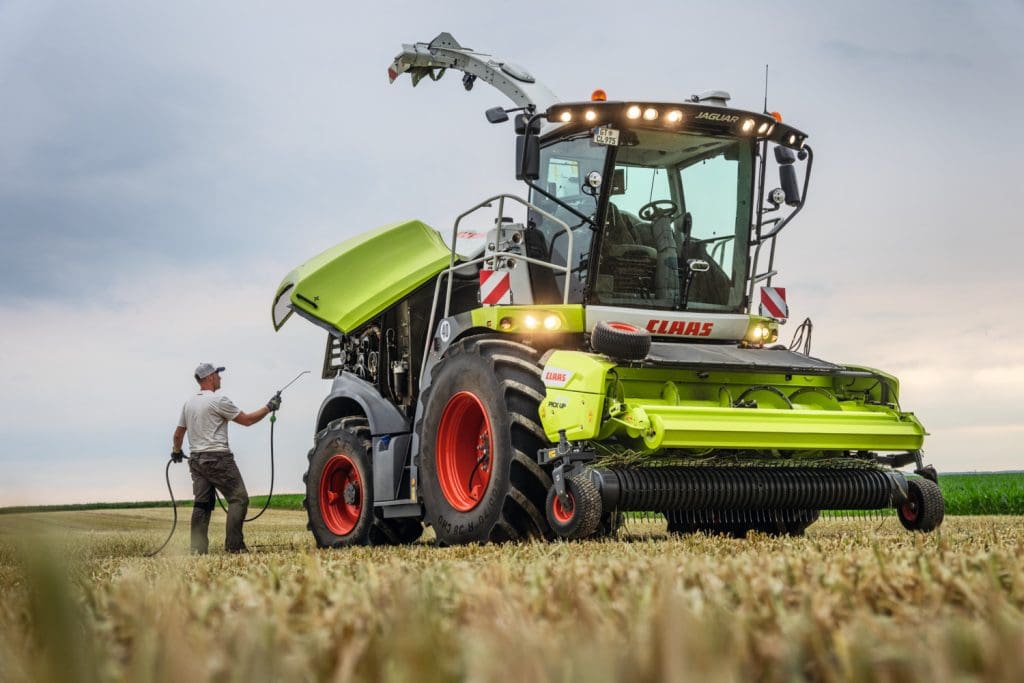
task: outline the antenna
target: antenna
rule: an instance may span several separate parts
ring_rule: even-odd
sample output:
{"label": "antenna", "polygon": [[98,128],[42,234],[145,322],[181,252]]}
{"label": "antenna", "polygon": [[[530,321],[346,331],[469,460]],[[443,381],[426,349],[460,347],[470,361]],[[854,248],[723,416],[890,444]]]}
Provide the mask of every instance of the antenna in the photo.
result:
{"label": "antenna", "polygon": [[766,62],[765,69],[765,76],[764,99],[764,113],[767,114],[768,112],[767,102],[768,94],[768,65]]}

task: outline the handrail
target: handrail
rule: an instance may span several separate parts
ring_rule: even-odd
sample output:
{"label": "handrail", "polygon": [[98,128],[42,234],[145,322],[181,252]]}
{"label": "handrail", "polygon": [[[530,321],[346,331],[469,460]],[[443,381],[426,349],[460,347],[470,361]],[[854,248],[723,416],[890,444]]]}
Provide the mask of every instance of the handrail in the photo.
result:
{"label": "handrail", "polygon": [[[802,150],[806,152],[806,160],[804,182],[799,204],[785,217],[777,216],[762,222],[763,204],[758,210],[757,239],[751,241],[750,245],[756,245],[750,264],[750,277],[748,293],[748,313],[752,313],[754,305],[753,295],[756,283],[767,279],[770,287],[772,277],[777,274],[774,265],[776,238],[781,231],[802,209],[806,201],[813,162],[813,149],[808,145],[804,145]],[[759,263],[761,248],[765,243],[770,243],[768,270],[757,276],[757,270]],[[762,225],[773,224],[773,229],[761,234]],[[763,172],[765,161],[762,159],[762,190],[763,188]]]}
{"label": "handrail", "polygon": [[[494,200],[499,202],[496,226],[502,226],[504,216],[504,203],[506,199],[513,200],[561,225],[567,237],[566,265],[562,267],[512,252],[499,252],[468,262],[460,263],[459,268],[489,259],[504,256],[516,258],[557,271],[564,271],[565,277],[563,296],[563,303],[568,304],[571,274],[573,266],[573,232],[567,223],[522,198],[509,194],[498,194],[476,205],[458,216],[453,226],[451,245],[451,253],[447,286],[444,317],[449,317],[453,283],[452,273],[455,269],[456,245],[459,225],[464,218],[484,207],[491,207]],[[431,331],[433,326],[433,320],[431,320]]]}
{"label": "handrail", "polygon": [[[563,304],[568,304],[574,256],[573,245],[573,233],[568,224],[552,214],[517,196],[508,194],[498,194],[483,201],[464,212],[457,217],[453,226],[451,242],[449,267],[438,275],[436,280],[421,368],[425,368],[434,334],[434,328],[440,295],[442,277],[447,277],[444,314],[445,319],[449,316],[455,270],[500,257],[510,257],[565,273],[565,280],[563,294]],[[496,226],[503,225],[505,199],[515,201],[560,225],[567,236],[567,245],[566,266],[559,266],[521,254],[503,251],[490,254],[456,265],[456,242],[460,224],[463,219],[482,208],[492,206],[495,200],[499,202]]]}
{"label": "handrail", "polygon": [[[777,232],[761,241],[757,242],[754,251],[753,258],[751,259],[748,295],[748,314],[752,314],[754,309],[754,291],[757,283],[767,280],[770,287],[771,279],[778,273],[774,268],[774,258]],[[769,255],[768,270],[759,274],[757,270],[760,260],[761,247],[766,243],[770,244]]]}

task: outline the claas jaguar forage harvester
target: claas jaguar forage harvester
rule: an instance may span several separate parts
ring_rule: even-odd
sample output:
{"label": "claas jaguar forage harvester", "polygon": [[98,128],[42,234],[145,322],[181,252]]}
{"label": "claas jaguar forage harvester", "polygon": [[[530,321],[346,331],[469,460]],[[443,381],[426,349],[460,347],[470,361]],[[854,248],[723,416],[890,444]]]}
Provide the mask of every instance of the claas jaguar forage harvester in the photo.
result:
{"label": "claas jaguar forage harvester", "polygon": [[[481,80],[507,95],[514,105],[485,112],[491,124],[514,120],[517,178],[526,184],[526,197],[504,194],[487,198],[457,217],[447,237],[416,220],[384,226],[344,241],[298,267],[281,281],[271,309],[276,329],[294,314],[328,330],[323,375],[333,382],[319,412],[305,480],[309,527],[320,547],[412,542],[430,525],[440,544],[590,537],[613,533],[628,512],[664,513],[670,532],[801,533],[825,510],[894,510],[905,528],[930,532],[942,523],[944,508],[935,470],[921,461],[925,429],[914,415],[900,408],[898,379],[876,369],[827,362],[809,355],[809,327],[802,347],[778,345],[779,325],[787,315],[773,265],[777,237],[804,205],[813,158],[806,134],[772,114],[729,108],[727,92],[713,91],[677,102],[610,101],[598,90],[588,102],[562,102],[522,67],[467,49],[444,32],[431,42],[406,45],[388,70],[392,82],[407,73],[415,84],[459,70],[466,90]],[[913,465],[916,477],[898,470]]]}

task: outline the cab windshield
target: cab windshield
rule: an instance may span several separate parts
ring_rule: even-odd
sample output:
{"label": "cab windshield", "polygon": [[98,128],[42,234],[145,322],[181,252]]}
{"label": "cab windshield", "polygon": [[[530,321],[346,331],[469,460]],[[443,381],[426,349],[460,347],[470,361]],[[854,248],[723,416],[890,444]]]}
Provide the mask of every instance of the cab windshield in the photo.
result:
{"label": "cab windshield", "polygon": [[747,140],[655,131],[637,130],[629,143],[615,148],[614,170],[608,191],[610,195],[592,292],[594,303],[664,309],[735,311],[743,309],[746,280],[753,177],[752,144]]}
{"label": "cab windshield", "polygon": [[[571,300],[607,305],[679,310],[740,311],[744,307],[753,180],[753,146],[750,140],[640,129],[622,132],[619,146],[596,145],[588,131],[545,147],[541,153],[540,184],[549,194],[586,216],[598,217],[601,201],[608,201],[601,232],[595,233],[586,221],[537,192],[530,199],[574,228],[573,253],[574,272],[570,284]],[[566,241],[562,228],[537,216],[532,219],[536,242],[544,247],[529,250],[552,263],[564,264]],[[553,298],[564,283],[563,276],[531,268],[536,290],[546,279]],[[611,172],[594,191],[585,180],[592,171],[604,175],[610,166]]]}

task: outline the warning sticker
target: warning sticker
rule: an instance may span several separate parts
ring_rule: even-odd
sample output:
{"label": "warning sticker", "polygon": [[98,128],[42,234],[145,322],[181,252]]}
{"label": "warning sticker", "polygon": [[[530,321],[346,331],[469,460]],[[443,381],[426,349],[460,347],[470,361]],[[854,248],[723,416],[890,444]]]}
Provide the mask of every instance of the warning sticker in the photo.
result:
{"label": "warning sticker", "polygon": [[775,287],[761,287],[760,311],[761,315],[774,318],[780,320],[784,320],[788,319],[789,315],[788,305],[786,301],[786,292],[785,288]]}
{"label": "warning sticker", "polygon": [[506,271],[502,271],[480,270],[480,291],[481,303],[486,305],[507,304],[511,304],[510,277],[510,273]]}

